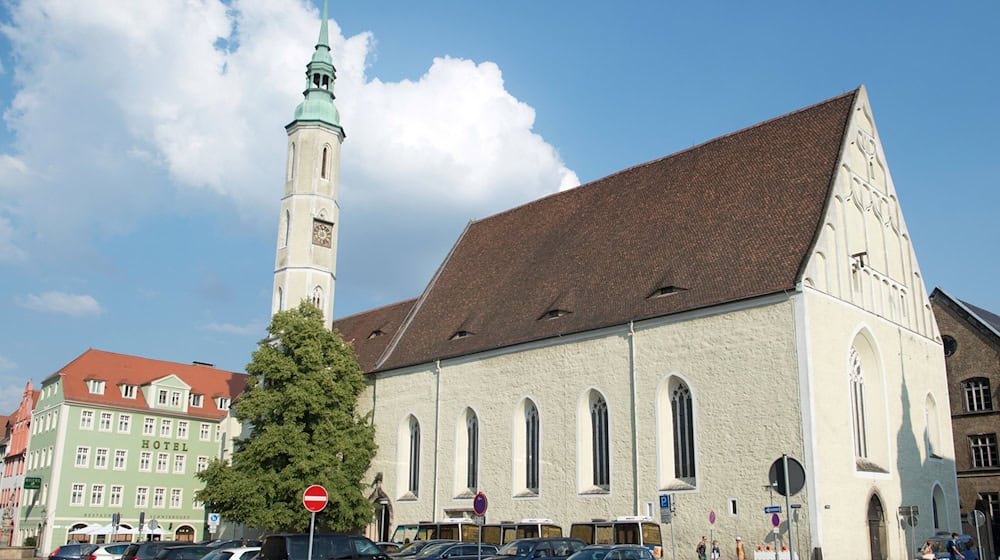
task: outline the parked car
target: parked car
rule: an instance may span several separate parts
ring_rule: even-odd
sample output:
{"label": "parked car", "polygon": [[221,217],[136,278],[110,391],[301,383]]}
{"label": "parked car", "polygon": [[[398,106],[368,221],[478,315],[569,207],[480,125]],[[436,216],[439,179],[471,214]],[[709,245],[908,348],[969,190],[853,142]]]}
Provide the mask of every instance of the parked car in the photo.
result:
{"label": "parked car", "polygon": [[185,544],[181,545],[168,546],[161,548],[154,558],[154,560],[199,560],[213,549],[203,545]]}
{"label": "parked car", "polygon": [[88,556],[98,546],[85,543],[67,543],[58,547],[48,555],[49,560],[87,560]]}
{"label": "parked car", "polygon": [[[958,547],[960,551],[965,557],[966,560],[979,560],[978,549],[972,536],[963,534],[958,536]],[[947,559],[951,556],[945,548],[947,541],[951,539],[950,534],[939,534],[926,539],[931,542],[935,555],[936,559]],[[921,551],[924,545],[921,543],[913,557],[917,560],[921,560]]]}
{"label": "parked car", "polygon": [[391,557],[398,560],[404,560],[411,559],[424,548],[436,544],[458,542],[458,541],[451,539],[431,539],[427,540],[415,540],[402,546],[397,552],[390,554]]}
{"label": "parked car", "polygon": [[182,541],[140,541],[142,542],[131,543],[122,555],[121,560],[153,560],[157,553],[165,547],[190,544]]}
{"label": "parked car", "polygon": [[[389,556],[384,553],[370,540],[363,536],[338,533],[314,534],[313,543],[313,558],[317,560],[389,560]],[[265,536],[257,560],[307,560],[309,543],[309,533],[285,533]]]}
{"label": "parked car", "polygon": [[390,541],[379,541],[374,543],[386,554],[391,554],[397,552],[401,549],[403,545],[399,543]]}
{"label": "parked car", "polygon": [[247,547],[261,547],[261,541],[254,539],[233,539],[231,540],[216,540],[203,543],[198,543],[214,549],[224,549]]}
{"label": "parked car", "polygon": [[653,554],[648,548],[638,545],[590,545],[571,555],[568,560],[653,560]]}
{"label": "parked car", "polygon": [[124,552],[130,545],[130,543],[113,543],[109,544],[98,545],[89,555],[89,559],[83,559],[86,560],[120,560]]}
{"label": "parked car", "polygon": [[414,556],[414,560],[477,560],[481,558],[488,558],[496,555],[498,550],[495,545],[487,543],[480,544],[467,542],[444,542],[424,547],[423,549]]}
{"label": "parked car", "polygon": [[260,546],[248,546],[246,547],[218,548],[205,555],[201,560],[251,560],[260,550]]}
{"label": "parked car", "polygon": [[566,558],[584,548],[586,544],[583,540],[575,538],[557,537],[553,538],[541,538],[519,539],[511,542],[500,548],[495,558],[499,560],[524,559],[531,559],[540,557],[553,558]]}

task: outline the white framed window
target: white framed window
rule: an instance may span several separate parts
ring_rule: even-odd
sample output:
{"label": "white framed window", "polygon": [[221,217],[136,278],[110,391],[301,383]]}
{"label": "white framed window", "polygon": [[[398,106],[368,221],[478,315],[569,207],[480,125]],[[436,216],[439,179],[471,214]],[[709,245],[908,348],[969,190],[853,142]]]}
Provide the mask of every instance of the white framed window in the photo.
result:
{"label": "white framed window", "polygon": [[123,449],[116,449],[115,452],[113,467],[114,470],[127,470],[127,450]]}
{"label": "white framed window", "polygon": [[168,391],[163,389],[158,391],[157,402],[160,405],[166,405],[168,401]]}
{"label": "white framed window", "polygon": [[[85,430],[92,430],[94,423],[94,410],[82,410],[80,418],[80,429]],[[47,427],[48,430],[48,424]]]}
{"label": "white framed window", "polygon": [[71,494],[70,505],[75,506],[80,506],[84,505],[84,497],[86,489],[85,484],[81,483],[73,483],[71,487]]}
{"label": "white framed window", "polygon": [[165,500],[166,488],[155,488],[154,491],[152,507],[155,508],[164,508]]}
{"label": "white framed window", "polygon": [[87,380],[87,384],[89,393],[94,394],[103,395],[105,388],[105,381],[93,379]]}
{"label": "white framed window", "polygon": [[123,486],[119,485],[111,485],[109,493],[109,506],[122,506]]}
{"label": "white framed window", "polygon": [[965,410],[968,412],[976,412],[989,411],[993,409],[992,403],[990,382],[988,378],[981,377],[964,380],[962,385],[965,403]]}
{"label": "white framed window", "polygon": [[99,469],[106,469],[108,465],[109,448],[95,448],[95,457],[94,468]]}
{"label": "white framed window", "polygon": [[105,488],[104,484],[93,484],[91,488],[91,495],[90,506],[103,506],[104,496],[104,492]]}
{"label": "white framed window", "polygon": [[89,466],[89,454],[90,448],[86,446],[77,446],[76,451],[75,466],[85,468]]}
{"label": "white framed window", "polygon": [[210,441],[210,425],[206,423],[200,423],[199,439],[202,441]]}
{"label": "white framed window", "polygon": [[123,414],[119,414],[118,429],[118,433],[130,433],[131,419],[131,415],[122,413]]}
{"label": "white framed window", "polygon": [[136,399],[136,386],[129,384],[123,384],[120,386],[122,397],[128,399]]}
{"label": "white framed window", "polygon": [[191,393],[189,396],[189,400],[190,406],[200,408],[203,406],[203,395],[199,394]]}
{"label": "white framed window", "polygon": [[216,400],[217,408],[220,410],[229,410],[231,400],[226,397],[218,397]]}
{"label": "white framed window", "polygon": [[172,428],[173,428],[171,419],[160,419],[160,425],[159,436],[161,437],[168,438],[172,437]]}
{"label": "white framed window", "polygon": [[221,425],[216,425],[215,428],[215,440],[216,442],[221,441]]}
{"label": "white framed window", "polygon": [[208,465],[208,456],[198,456],[196,466],[196,472],[200,472],[206,469]]}
{"label": "white framed window", "polygon": [[99,431],[106,432],[112,432],[113,413],[106,411],[102,411],[100,414],[99,427]]}
{"label": "white framed window", "polygon": [[156,467],[156,471],[163,473],[169,472],[169,453],[158,453],[157,456]]}
{"label": "white framed window", "polygon": [[182,474],[185,472],[186,464],[186,456],[182,454],[175,454],[174,459],[173,472],[176,473]]}
{"label": "white framed window", "polygon": [[170,504],[170,509],[178,509],[182,507],[182,489],[176,488],[171,489]]}
{"label": "white framed window", "polygon": [[999,466],[997,439],[995,433],[987,433],[985,434],[977,434],[969,436],[970,448],[972,459],[971,464],[973,468],[989,468]]}
{"label": "white framed window", "polygon": [[177,432],[176,436],[180,439],[188,439],[188,428],[189,424],[188,421],[179,420],[177,424]]}
{"label": "white framed window", "polygon": [[136,497],[135,506],[139,508],[147,507],[148,501],[149,488],[141,486],[136,488]]}
{"label": "white framed window", "polygon": [[147,451],[142,451],[140,454],[140,458],[139,471],[144,472],[151,472],[151,467],[152,453]]}
{"label": "white framed window", "polygon": [[179,391],[171,391],[170,398],[170,402],[171,406],[176,407],[181,407],[181,401],[182,393]]}
{"label": "white framed window", "polygon": [[156,422],[155,418],[145,417],[143,425],[143,435],[155,435],[155,426]]}

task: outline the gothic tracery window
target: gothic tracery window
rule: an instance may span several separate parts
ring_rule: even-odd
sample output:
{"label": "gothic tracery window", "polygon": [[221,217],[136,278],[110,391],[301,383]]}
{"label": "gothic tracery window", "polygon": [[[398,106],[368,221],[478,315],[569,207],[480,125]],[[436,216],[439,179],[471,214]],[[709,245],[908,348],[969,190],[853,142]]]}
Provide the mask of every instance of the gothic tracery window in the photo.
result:
{"label": "gothic tracery window", "polygon": [[855,445],[855,455],[859,458],[868,458],[868,432],[866,414],[864,375],[860,356],[856,349],[852,348],[850,356],[850,369],[849,374],[850,378],[852,417]]}
{"label": "gothic tracery window", "polygon": [[526,402],[525,411],[525,453],[526,485],[527,489],[537,494],[539,489],[539,420],[538,409],[530,400]]}
{"label": "gothic tracery window", "polygon": [[610,489],[610,471],[609,460],[610,456],[609,441],[608,414],[607,403],[601,395],[594,395],[591,400],[590,410],[592,445],[593,477],[594,486],[604,489]]}
{"label": "gothic tracery window", "polygon": [[693,428],[693,414],[691,393],[688,387],[682,382],[678,382],[671,391],[671,409],[673,424],[674,470],[676,478],[694,478],[696,473],[695,464]]}

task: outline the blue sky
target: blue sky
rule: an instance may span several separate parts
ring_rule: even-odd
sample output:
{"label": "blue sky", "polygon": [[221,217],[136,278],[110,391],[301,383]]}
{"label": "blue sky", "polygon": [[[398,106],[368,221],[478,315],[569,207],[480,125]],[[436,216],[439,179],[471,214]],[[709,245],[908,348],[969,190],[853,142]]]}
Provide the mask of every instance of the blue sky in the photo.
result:
{"label": "blue sky", "polygon": [[[993,2],[929,3],[667,2],[512,1],[502,2],[334,2],[330,11],[339,107],[347,134],[342,160],[340,245],[334,315],[341,316],[417,295],[466,223],[579,182],[591,180],[865,85],[928,290],[940,285],[955,297],[1000,312],[997,211],[1000,206],[998,71],[1000,4]],[[40,381],[89,347],[182,362],[204,361],[241,371],[267,325],[286,135],[318,29],[319,7],[300,0],[118,2],[34,0],[0,4],[0,393],[0,414],[14,409],[25,380]]]}

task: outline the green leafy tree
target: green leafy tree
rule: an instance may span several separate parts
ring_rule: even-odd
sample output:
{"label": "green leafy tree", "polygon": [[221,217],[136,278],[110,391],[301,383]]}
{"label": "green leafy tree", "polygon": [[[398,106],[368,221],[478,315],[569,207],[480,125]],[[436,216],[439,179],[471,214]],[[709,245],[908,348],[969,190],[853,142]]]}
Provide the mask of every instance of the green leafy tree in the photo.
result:
{"label": "green leafy tree", "polygon": [[227,520],[267,530],[302,531],[309,529],[310,514],[302,505],[302,493],[309,484],[322,484],[329,492],[329,504],[316,518],[318,530],[354,531],[370,523],[373,510],[363,478],[376,451],[371,417],[359,416],[355,407],[364,388],[363,373],[352,350],[338,334],[325,329],[321,310],[304,301],[298,308],[276,313],[269,327],[270,339],[261,342],[246,370],[253,378],[234,406],[234,415],[245,426],[253,426],[248,437],[237,439],[231,463],[215,460],[197,476],[206,484],[196,497]]}

